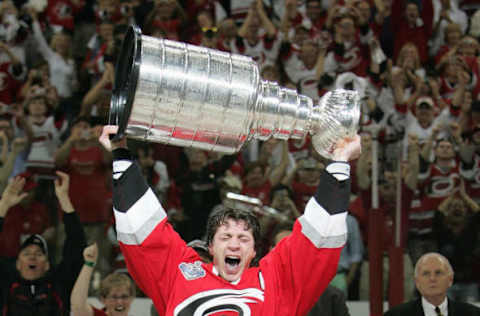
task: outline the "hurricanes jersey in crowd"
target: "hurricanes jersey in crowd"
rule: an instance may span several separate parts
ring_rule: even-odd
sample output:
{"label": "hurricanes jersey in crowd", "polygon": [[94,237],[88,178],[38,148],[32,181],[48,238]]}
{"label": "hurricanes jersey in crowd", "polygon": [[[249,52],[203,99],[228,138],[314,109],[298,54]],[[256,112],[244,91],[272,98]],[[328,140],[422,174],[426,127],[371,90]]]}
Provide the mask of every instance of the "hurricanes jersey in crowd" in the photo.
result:
{"label": "hurricanes jersey in crowd", "polygon": [[[284,239],[267,255],[260,261],[258,266],[246,269],[238,281],[231,283],[221,278],[212,264],[204,264],[193,249],[187,246],[167,221],[166,214],[153,192],[146,184],[137,164],[131,162],[129,152],[125,149],[116,149],[114,153],[113,171],[114,183],[114,212],[116,221],[117,237],[126,260],[129,272],[143,291],[151,298],[160,315],[276,315],[305,315],[314,304],[335,274],[341,250],[346,240],[346,219],[350,184],[348,178],[350,165],[343,163],[331,163],[323,174],[318,192],[322,192],[308,202],[304,214],[296,221],[292,235]],[[337,181],[338,175],[343,176],[344,181]]]}

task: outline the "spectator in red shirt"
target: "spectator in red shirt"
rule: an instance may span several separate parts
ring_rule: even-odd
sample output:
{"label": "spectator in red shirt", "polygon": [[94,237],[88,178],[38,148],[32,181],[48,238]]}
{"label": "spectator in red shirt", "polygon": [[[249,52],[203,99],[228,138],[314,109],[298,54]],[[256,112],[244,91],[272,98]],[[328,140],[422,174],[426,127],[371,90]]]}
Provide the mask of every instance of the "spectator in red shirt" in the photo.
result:
{"label": "spectator in red shirt", "polygon": [[428,0],[422,1],[422,9],[417,2],[413,1],[394,0],[392,8],[392,27],[395,34],[394,49],[394,60],[396,60],[399,54],[401,47],[407,42],[413,42],[418,49],[421,62],[426,63],[428,56],[428,52],[427,45],[432,33],[433,13],[432,0]]}
{"label": "spectator in red shirt", "polygon": [[79,117],[72,124],[71,134],[64,143],[60,146],[55,155],[55,162],[57,167],[64,169],[70,174],[70,187],[69,194],[72,202],[75,206],[85,230],[87,238],[92,242],[95,241],[99,243],[102,259],[100,268],[102,272],[107,272],[109,269],[106,258],[109,251],[110,245],[106,241],[104,230],[110,214],[111,204],[109,201],[111,197],[111,190],[108,178],[110,174],[109,164],[111,159],[110,153],[104,150],[104,146],[99,146],[96,129],[91,127],[88,119],[84,117]]}
{"label": "spectator in red shirt", "polygon": [[153,9],[146,18],[145,23],[145,28],[148,32],[153,33],[155,29],[162,29],[165,31],[167,39],[176,40],[180,40],[180,33],[182,25],[185,21],[186,16],[184,11],[180,4],[177,0],[165,0],[163,1],[156,1]]}
{"label": "spectator in red shirt", "polygon": [[26,68],[22,64],[20,60],[15,56],[7,44],[0,40],[0,51],[5,53],[9,57],[9,61],[7,62],[0,63],[0,102],[7,104],[10,104],[14,102],[21,87],[21,84],[26,74]]}
{"label": "spectator in red shirt", "polygon": [[461,29],[459,25],[455,23],[450,23],[445,27],[444,40],[445,43],[440,47],[435,57],[435,64],[436,68],[440,67],[442,63],[444,63],[447,59],[456,54],[458,49],[457,45],[458,45],[461,39],[463,34]]}
{"label": "spectator in red shirt", "polygon": [[316,160],[313,158],[310,157],[301,159],[297,162],[296,166],[282,182],[287,185],[289,185],[293,193],[293,199],[297,208],[301,213],[305,208],[306,204],[311,197],[315,194],[320,178],[320,174],[324,167],[323,163]]}
{"label": "spectator in red shirt", "polygon": [[271,188],[279,183],[283,177],[288,165],[288,145],[286,141],[282,141],[282,157],[280,163],[275,166],[270,166],[269,161],[272,151],[279,140],[271,139],[262,144],[259,160],[252,162],[245,167],[245,172],[243,178],[243,185],[242,194],[258,198],[262,201],[263,205],[270,205],[270,192]]}

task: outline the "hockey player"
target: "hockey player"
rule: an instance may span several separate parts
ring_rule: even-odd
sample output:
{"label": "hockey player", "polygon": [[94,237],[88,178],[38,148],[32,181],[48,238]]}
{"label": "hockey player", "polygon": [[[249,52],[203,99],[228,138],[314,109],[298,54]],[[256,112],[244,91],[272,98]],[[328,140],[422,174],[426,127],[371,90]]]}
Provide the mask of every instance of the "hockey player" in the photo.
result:
{"label": "hockey player", "polygon": [[357,157],[360,152],[360,138],[344,139],[337,143],[333,162],[327,165],[321,179],[317,194],[307,204],[304,214],[296,221],[292,234],[283,240],[253,268],[251,264],[256,254],[259,235],[258,221],[252,213],[234,209],[227,209],[211,215],[207,229],[208,250],[213,257],[213,263],[203,263],[195,251],[184,242],[168,223],[166,213],[145,181],[137,164],[133,162],[124,139],[118,142],[111,142],[109,137],[117,132],[118,126],[105,126],[100,141],[107,149],[111,149],[113,154],[113,200],[118,240],[125,256],[129,272],[143,291],[152,299],[159,314],[180,316],[187,315],[305,315],[318,299],[335,274],[341,250],[346,240],[346,218],[350,192],[349,167],[348,161]]}

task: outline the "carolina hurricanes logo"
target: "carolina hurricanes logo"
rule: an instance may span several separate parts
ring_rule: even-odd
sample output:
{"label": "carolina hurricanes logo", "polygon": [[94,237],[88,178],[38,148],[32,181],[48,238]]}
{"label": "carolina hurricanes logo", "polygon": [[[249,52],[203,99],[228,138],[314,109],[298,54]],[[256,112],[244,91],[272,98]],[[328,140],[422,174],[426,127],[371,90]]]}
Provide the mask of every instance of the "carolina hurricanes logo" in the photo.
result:
{"label": "carolina hurricanes logo", "polygon": [[265,301],[263,291],[255,288],[248,288],[240,290],[226,289],[220,289],[201,292],[189,297],[177,306],[174,311],[174,316],[196,316],[213,315],[222,312],[226,312],[232,315],[247,316],[251,316],[251,311],[248,303],[254,304]]}
{"label": "carolina hurricanes logo", "polygon": [[454,173],[447,176],[438,176],[440,177],[433,176],[431,179],[431,191],[429,195],[431,197],[444,197],[449,195],[459,184],[460,178],[458,174]]}

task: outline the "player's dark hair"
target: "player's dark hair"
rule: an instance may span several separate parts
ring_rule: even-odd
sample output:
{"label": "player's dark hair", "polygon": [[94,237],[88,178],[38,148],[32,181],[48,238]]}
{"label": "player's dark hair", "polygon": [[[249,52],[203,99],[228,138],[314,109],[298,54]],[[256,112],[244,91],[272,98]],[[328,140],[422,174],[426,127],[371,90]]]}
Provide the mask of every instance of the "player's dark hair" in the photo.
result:
{"label": "player's dark hair", "polygon": [[260,242],[261,230],[259,222],[256,216],[253,212],[244,210],[225,207],[221,209],[212,213],[209,217],[207,222],[206,233],[206,243],[210,246],[213,240],[215,234],[220,226],[227,223],[227,220],[231,219],[235,221],[243,221],[247,229],[251,229],[254,238],[255,248],[257,250],[259,246]]}

